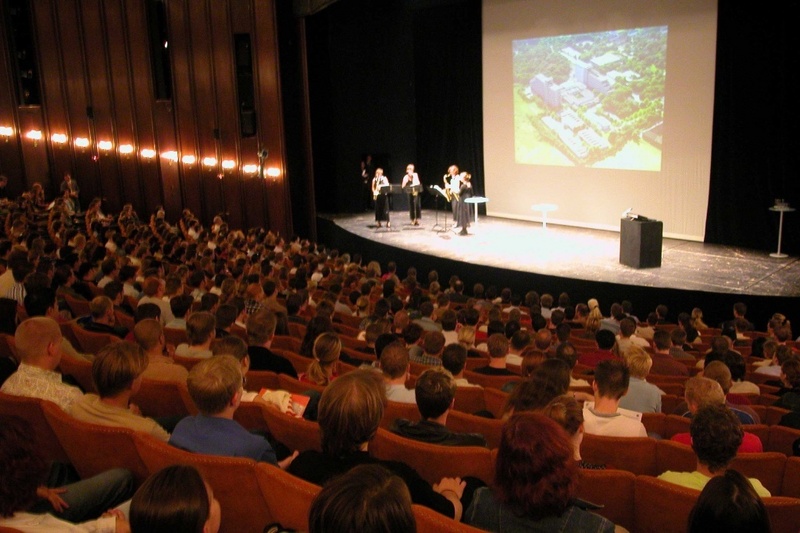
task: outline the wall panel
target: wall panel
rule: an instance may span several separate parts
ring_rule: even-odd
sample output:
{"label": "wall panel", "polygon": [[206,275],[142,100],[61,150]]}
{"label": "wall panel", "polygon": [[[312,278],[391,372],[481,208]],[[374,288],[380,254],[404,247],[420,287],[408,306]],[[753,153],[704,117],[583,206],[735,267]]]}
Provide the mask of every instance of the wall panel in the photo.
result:
{"label": "wall panel", "polygon": [[[291,225],[287,186],[283,177],[269,181],[241,172],[244,165],[258,163],[258,150],[262,146],[270,151],[266,166],[285,169],[282,119],[273,0],[165,0],[173,93],[172,100],[155,101],[149,31],[148,0],[39,0],[31,1],[42,83],[42,106],[18,107],[4,20],[0,33],[0,123],[20,131],[40,129],[45,137],[37,143],[17,136],[0,140],[0,170],[10,175],[14,195],[34,181],[43,182],[52,198],[64,172],[70,171],[80,184],[83,206],[96,196],[105,198],[105,210],[113,214],[130,201],[144,217],[163,204],[170,220],[176,220],[183,208],[189,208],[207,224],[218,212],[227,212],[231,227],[266,226],[287,234]],[[240,134],[233,34],[249,33],[253,54],[254,92],[257,105],[257,136],[243,138]],[[173,162],[159,155],[149,160],[141,156],[142,149],[196,156],[195,163]],[[64,132],[70,141],[65,145],[52,145],[49,135]],[[97,140],[113,141],[114,150],[97,151]],[[219,160],[216,168],[203,167],[202,160],[209,155]],[[236,168],[221,172],[222,159],[235,160]],[[77,136],[91,139],[88,148],[75,147]],[[132,144],[134,154],[119,154],[119,144]]]}

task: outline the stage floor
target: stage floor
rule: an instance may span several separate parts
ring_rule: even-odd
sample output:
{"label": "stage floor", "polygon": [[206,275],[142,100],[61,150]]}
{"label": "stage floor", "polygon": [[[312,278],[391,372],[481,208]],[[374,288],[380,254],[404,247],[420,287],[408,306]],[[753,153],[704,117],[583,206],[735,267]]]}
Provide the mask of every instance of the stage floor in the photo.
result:
{"label": "stage floor", "polygon": [[447,220],[447,231],[444,231],[445,211],[439,212],[436,225],[436,212],[427,210],[422,213],[421,226],[411,226],[406,212],[391,212],[392,228],[377,228],[373,213],[350,215],[321,215],[348,232],[385,245],[467,263],[560,277],[615,284],[732,294],[789,297],[800,296],[800,262],[796,256],[782,259],[771,258],[767,252],[664,238],[662,252],[661,268],[635,269],[619,263],[619,233],[548,224],[545,230],[540,223],[481,216],[478,222],[471,225],[468,236],[460,236],[452,228],[451,216]]}

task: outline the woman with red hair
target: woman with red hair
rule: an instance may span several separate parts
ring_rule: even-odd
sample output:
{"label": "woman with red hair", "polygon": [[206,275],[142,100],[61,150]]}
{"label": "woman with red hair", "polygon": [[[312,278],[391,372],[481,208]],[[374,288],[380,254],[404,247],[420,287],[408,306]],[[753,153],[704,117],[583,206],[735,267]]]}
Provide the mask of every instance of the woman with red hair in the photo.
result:
{"label": "woman with red hair", "polygon": [[528,412],[513,415],[504,426],[498,451],[494,484],[492,488],[486,487],[477,490],[469,507],[464,513],[463,521],[473,526],[492,531],[511,532],[534,531],[578,531],[611,532],[615,530],[615,525],[606,519],[583,509],[575,497],[578,483],[578,466],[573,459],[573,448],[564,430],[554,421],[542,415]]}

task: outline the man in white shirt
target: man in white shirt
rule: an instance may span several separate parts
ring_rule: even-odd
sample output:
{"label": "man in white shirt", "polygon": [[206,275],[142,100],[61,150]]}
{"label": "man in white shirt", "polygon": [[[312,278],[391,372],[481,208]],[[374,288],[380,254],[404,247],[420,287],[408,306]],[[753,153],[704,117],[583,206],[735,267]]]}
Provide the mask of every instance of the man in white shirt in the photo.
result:
{"label": "man in white shirt", "polygon": [[619,408],[620,399],[627,393],[630,380],[630,374],[627,366],[624,362],[615,360],[600,361],[595,369],[595,378],[592,384],[595,400],[584,405],[584,429],[587,434],[605,436],[628,437],[647,437],[647,432],[641,421],[641,413]]}
{"label": "man in white shirt", "polygon": [[384,378],[388,400],[403,403],[409,403],[416,404],[415,390],[405,388],[405,383],[408,378],[410,370],[410,364],[408,351],[402,342],[394,342],[384,348],[380,355],[380,365]]}
{"label": "man in white shirt", "polygon": [[84,395],[79,388],[62,383],[62,375],[55,371],[60,362],[62,353],[61,348],[62,335],[59,327],[55,320],[45,317],[35,317],[26,320],[19,325],[15,333],[15,341],[17,352],[21,362],[16,372],[7,379],[0,390],[7,394],[42,399],[54,402],[65,410]]}

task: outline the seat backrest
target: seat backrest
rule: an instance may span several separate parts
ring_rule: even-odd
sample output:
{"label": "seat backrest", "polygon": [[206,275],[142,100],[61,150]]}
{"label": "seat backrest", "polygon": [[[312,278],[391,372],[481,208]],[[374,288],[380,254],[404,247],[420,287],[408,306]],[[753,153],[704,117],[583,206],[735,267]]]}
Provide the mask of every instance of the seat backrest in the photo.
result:
{"label": "seat backrest", "polygon": [[16,350],[15,340],[13,334],[0,333],[0,357],[7,357],[17,361],[19,360],[17,355]]}
{"label": "seat backrest", "polygon": [[93,381],[92,372],[92,364],[90,361],[73,357],[66,353],[62,353],[59,365],[59,370],[63,376],[71,376],[80,386],[85,392],[90,393],[96,392],[96,388]]}
{"label": "seat backrest", "polygon": [[352,349],[356,349],[363,348],[367,346],[366,341],[358,339],[357,336],[352,336],[345,334],[340,334],[339,337],[341,342],[343,346]]}
{"label": "seat backrest", "polygon": [[682,533],[686,531],[688,516],[694,506],[699,495],[699,491],[683,487],[648,476],[637,476],[635,483],[635,491],[634,506],[635,518],[633,531],[640,533]]}
{"label": "seat backrest", "polygon": [[294,322],[289,322],[288,325],[289,334],[293,337],[297,338],[302,340],[304,338],[306,331],[306,327],[302,324]]}
{"label": "seat backrest", "polygon": [[413,421],[418,421],[421,419],[421,415],[416,404],[397,402],[391,401],[387,401],[384,409],[384,413],[381,422],[381,427],[388,429],[396,419],[401,418]]}
{"label": "seat backrest", "polygon": [[[69,459],[58,438],[45,417],[43,406],[47,401],[42,399],[10,395],[0,392],[0,416],[14,416],[24,419],[31,425],[34,432],[37,447],[42,453],[45,459],[49,461],[69,462]],[[56,404],[52,404],[57,408],[59,408]]]}
{"label": "seat backrest", "polygon": [[118,324],[126,328],[131,332],[135,326],[135,319],[131,316],[124,312],[120,310],[116,309],[115,314],[116,320]]}
{"label": "seat backrest", "polygon": [[788,457],[784,469],[783,483],[780,495],[787,497],[800,498],[800,457]]}
{"label": "seat backrest", "polygon": [[769,426],[769,433],[766,441],[762,441],[766,451],[777,452],[782,453],[790,457],[794,455],[793,448],[793,443],[800,438],[800,429],[796,429],[789,427],[778,425]]}
{"label": "seat backrest", "polygon": [[412,509],[415,517],[417,533],[478,533],[483,531],[466,524],[459,522],[421,505],[413,504]]}
{"label": "seat backrest", "polygon": [[501,389],[507,383],[514,381],[518,382],[522,380],[521,376],[492,376],[466,370],[464,372],[464,377],[471,383],[477,384],[486,387],[491,387],[497,389]]}
{"label": "seat backrest", "polygon": [[285,528],[301,531],[308,531],[308,519],[310,507],[313,500],[320,491],[320,487],[296,477],[272,465],[258,463],[255,467],[255,473],[258,484],[272,521],[279,523]]}
{"label": "seat backrest", "polygon": [[437,483],[444,477],[455,477],[474,476],[489,484],[493,479],[494,467],[489,449],[479,447],[464,447],[444,446],[424,443],[398,436],[380,427],[378,432],[369,445],[369,454],[378,459],[400,461],[414,468],[419,474],[431,484]]}
{"label": "seat backrest", "polygon": [[270,371],[259,371],[249,370],[246,376],[247,386],[246,384],[246,389],[251,391],[258,392],[264,388],[271,390],[275,390],[279,387],[278,382],[278,374]]}
{"label": "seat backrest", "polygon": [[83,480],[113,468],[126,468],[132,472],[138,484],[145,480],[149,472],[140,457],[133,438],[134,430],[121,427],[112,427],[84,422],[72,417],[54,404],[46,402],[41,405],[46,419],[72,463]]}
{"label": "seat backrest", "polygon": [[681,443],[667,440],[662,440],[656,442],[656,474],[659,475],[664,472],[669,471],[683,472],[688,471],[694,471],[697,465],[697,459],[696,455],[691,447]]}
{"label": "seat backrest", "polygon": [[487,447],[491,449],[499,446],[504,421],[500,419],[494,419],[482,417],[456,411],[451,411],[448,416],[447,423],[447,427],[451,430],[457,432],[479,433],[484,436],[487,442]]}
{"label": "seat backrest", "polygon": [[269,432],[276,440],[284,444],[291,450],[296,450],[300,451],[311,450],[321,451],[321,431],[318,423],[282,413],[277,410],[261,404],[251,404],[258,407],[265,422]]}
{"label": "seat backrest", "polygon": [[664,421],[664,434],[662,435],[666,440],[678,433],[685,433],[689,432],[689,428],[691,423],[691,419],[681,416],[672,414],[668,414]]}
{"label": "seat backrest", "polygon": [[144,434],[136,433],[134,439],[139,454],[151,475],[165,467],[176,464],[186,464],[196,467],[211,486],[223,510],[221,531],[228,533],[239,532],[261,533],[266,524],[273,522],[255,475],[255,462],[251,459],[196,454],[176,448]]}
{"label": "seat backrest", "polygon": [[70,310],[74,318],[90,315],[90,307],[89,302],[80,298],[77,298],[69,294],[64,293],[63,295],[66,303]]}
{"label": "seat backrest", "polygon": [[302,382],[291,376],[284,374],[278,374],[278,388],[288,391],[292,393],[302,394],[310,390],[314,390],[321,393],[324,391],[324,387],[313,383]]}
{"label": "seat backrest", "polygon": [[633,530],[634,522],[634,501],[636,476],[632,473],[627,471],[610,469],[604,470],[596,470],[580,469],[579,474],[579,479],[577,496],[581,499],[592,503],[604,505],[602,509],[592,511],[629,530]]}
{"label": "seat backrest", "polygon": [[479,387],[462,387],[456,388],[454,409],[464,413],[473,414],[477,412],[486,410],[486,404],[483,389]]}
{"label": "seat backrest", "polygon": [[772,495],[781,495],[786,461],[786,455],[775,452],[764,452],[762,453],[751,453],[739,454],[731,461],[730,468],[737,470],[747,477],[757,479],[769,490]]}
{"label": "seat backrest", "polygon": [[500,418],[503,414],[503,410],[508,400],[509,394],[497,389],[491,388],[484,388],[484,399],[487,411],[491,412],[496,418]]}
{"label": "seat backrest", "polygon": [[279,348],[275,348],[271,350],[275,354],[283,357],[290,361],[298,375],[307,371],[309,364],[314,360],[300,355],[293,351]]}
{"label": "seat backrest", "polygon": [[299,351],[301,344],[301,339],[289,336],[283,336],[275,335],[271,344],[270,349],[276,348],[290,350],[295,352]]}
{"label": "seat backrest", "polygon": [[173,355],[172,358],[174,362],[184,367],[189,371],[197,364],[203,360],[203,358],[197,357],[189,357],[177,355]]}
{"label": "seat backrest", "polygon": [[120,338],[111,334],[87,331],[75,322],[69,322],[70,326],[76,339],[81,351],[88,354],[97,354],[102,348],[111,343],[120,341]]}
{"label": "seat backrest", "polygon": [[773,406],[766,406],[766,415],[762,418],[762,422],[767,424],[771,426],[779,424],[782,417],[791,411],[787,409],[782,408]]}
{"label": "seat backrest", "polygon": [[188,343],[188,337],[185,329],[177,328],[164,328],[163,331],[165,339],[167,343],[176,346],[183,343]]}
{"label": "seat backrest", "polygon": [[666,416],[662,413],[642,413],[642,422],[646,429],[648,434],[656,434],[662,436],[664,435],[664,425]]}
{"label": "seat backrest", "polygon": [[586,433],[581,446],[581,455],[587,462],[604,464],[609,467],[629,471],[635,474],[656,475],[656,440],[648,437],[617,437],[590,435]]}
{"label": "seat backrest", "polygon": [[143,415],[153,418],[192,415],[198,412],[192,400],[185,383],[149,379],[144,378],[138,392],[131,398],[131,402],[139,407]]}
{"label": "seat backrest", "polygon": [[772,533],[797,533],[800,514],[800,499],[785,497],[771,497],[763,499],[769,517]]}

